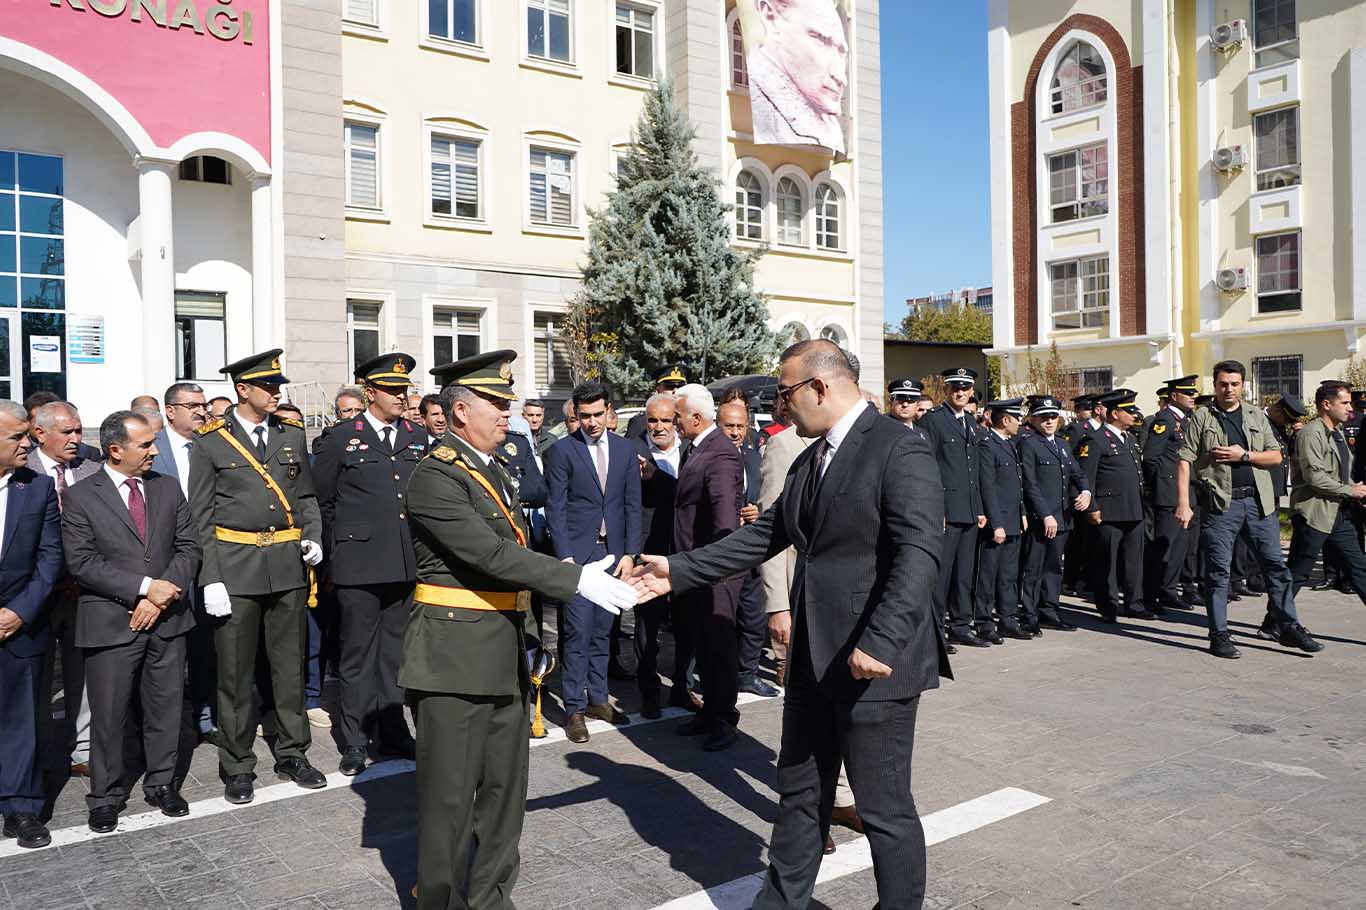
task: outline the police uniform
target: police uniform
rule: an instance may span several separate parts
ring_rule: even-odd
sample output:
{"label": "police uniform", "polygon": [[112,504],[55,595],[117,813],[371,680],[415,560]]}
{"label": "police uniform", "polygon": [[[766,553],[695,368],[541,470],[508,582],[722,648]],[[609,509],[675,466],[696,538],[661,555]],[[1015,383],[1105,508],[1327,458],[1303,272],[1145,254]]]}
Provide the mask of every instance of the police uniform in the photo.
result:
{"label": "police uniform", "polygon": [[[912,402],[920,402],[923,397],[923,387],[914,380],[909,378],[895,379],[887,385],[887,391],[889,398],[893,401],[899,401],[908,400]],[[889,413],[884,415],[889,419],[901,424],[914,433],[928,441],[928,438],[923,430],[913,423],[907,424]]]}
{"label": "police uniform", "polygon": [[[198,428],[191,457],[189,498],[204,553],[199,579],[208,602],[216,584],[224,587],[230,600],[231,614],[218,620],[214,637],[217,656],[219,757],[229,802],[250,802],[256,761],[251,696],[259,639],[264,640],[274,698],[276,774],[309,788],[325,787],[325,778],[304,758],[311,741],[305,705],[304,678],[307,609],[313,578],[304,556],[321,559],[322,528],[302,422],[269,414],[258,427],[240,414],[241,403]],[[221,369],[236,383],[275,389],[288,382],[280,370],[280,349],[247,357]]]}
{"label": "police uniform", "polygon": [[[1088,429],[1086,422],[1090,415],[1094,401],[1094,396],[1084,395],[1071,399],[1075,418],[1058,433],[1074,451],[1080,440],[1080,435]],[[1087,417],[1082,417],[1082,411],[1087,412]],[[1030,396],[1031,400],[1042,396]],[[1033,400],[1026,403],[1032,406]]]}
{"label": "police uniform", "polygon": [[1194,396],[1198,391],[1198,376],[1192,375],[1169,381],[1164,397],[1168,401],[1147,423],[1146,441],[1142,448],[1141,461],[1151,520],[1151,539],[1146,552],[1145,588],[1148,593],[1148,609],[1156,613],[1167,607],[1188,611],[1192,606],[1181,598],[1178,591],[1187,556],[1187,549],[1195,543],[1199,525],[1188,528],[1176,520],[1175,511],[1179,501],[1177,483],[1180,448],[1185,436],[1189,415],[1169,401],[1171,391]]}
{"label": "police uniform", "polygon": [[[978,636],[995,644],[1003,643],[1003,636],[1026,640],[1033,636],[1024,631],[1019,606],[1019,588],[1018,583],[1024,513],[1023,480],[1016,441],[991,429],[979,446],[979,468],[980,486],[987,523],[983,530],[977,570],[975,599]],[[988,406],[993,414],[1006,413],[1019,418],[1023,416],[1021,397],[990,402]],[[1004,541],[996,543],[995,532],[998,528],[1004,531]]]}
{"label": "police uniform", "polygon": [[[1136,441],[1132,433],[1120,430],[1108,422],[1083,440],[1078,456],[1094,495],[1087,519],[1098,529],[1092,566],[1097,608],[1105,622],[1116,622],[1120,615],[1144,619],[1154,618],[1143,606],[1144,507],[1142,470]],[[1136,409],[1135,392],[1120,388],[1101,397],[1110,412]]]}
{"label": "police uniform", "polygon": [[[356,418],[337,424],[317,452],[312,471],[317,485],[330,573],[340,616],[339,672],[341,715],[339,730],[343,752],[339,770],[350,777],[364,770],[367,749],[373,742],[378,752],[412,759],[415,745],[403,714],[403,694],[397,680],[405,625],[416,574],[406,503],[408,481],[427,448],[426,429],[400,417],[389,420],[375,414],[376,403]],[[402,397],[407,393],[415,358],[403,353],[386,353],[357,366],[355,379],[376,393]]]}
{"label": "police uniform", "polygon": [[[656,392],[675,390],[688,382],[683,366],[676,363],[662,365],[654,371],[653,378]],[[626,431],[626,438],[644,437],[647,431],[647,414],[643,411],[630,418]]]}
{"label": "police uniform", "polygon": [[[983,515],[977,463],[977,437],[974,417],[965,411],[959,416],[945,403],[929,412],[918,425],[926,433],[935,452],[943,487],[946,519],[939,575],[937,613],[949,612],[948,637],[952,643],[974,646],[987,646],[972,631],[974,605],[972,598],[979,516]],[[975,385],[976,372],[965,367],[941,372],[946,385]]]}
{"label": "police uniform", "polygon": [[[1021,595],[1026,630],[1038,635],[1041,626],[1070,632],[1076,628],[1063,620],[1059,613],[1059,598],[1062,580],[1062,561],[1073,524],[1074,498],[1090,489],[1086,477],[1063,439],[1059,436],[1049,437],[1037,430],[1020,437],[1019,455],[1029,529],[1024,535],[1024,568]],[[1061,414],[1061,402],[1050,396],[1040,396],[1031,408],[1030,417],[1048,417]],[[1046,535],[1046,517],[1056,519],[1056,535],[1050,538]]]}
{"label": "police uniform", "polygon": [[[408,488],[408,514],[416,560],[417,586],[407,625],[399,681],[406,689],[417,721],[418,841],[417,907],[423,910],[451,907],[509,908],[519,868],[518,848],[525,809],[528,763],[528,638],[535,645],[529,605],[531,590],[561,602],[573,598],[585,569],[532,551],[513,479],[495,453],[479,452],[452,428],[413,472]],[[486,399],[512,401],[511,351],[494,351],[432,370],[446,381],[468,387]]]}

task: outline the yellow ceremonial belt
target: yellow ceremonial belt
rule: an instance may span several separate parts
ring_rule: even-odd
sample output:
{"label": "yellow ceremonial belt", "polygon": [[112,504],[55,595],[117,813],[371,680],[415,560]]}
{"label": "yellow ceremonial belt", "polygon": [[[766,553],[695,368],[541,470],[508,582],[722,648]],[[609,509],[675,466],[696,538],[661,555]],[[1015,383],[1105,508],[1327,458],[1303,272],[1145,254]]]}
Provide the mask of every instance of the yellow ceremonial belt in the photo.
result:
{"label": "yellow ceremonial belt", "polygon": [[494,612],[523,612],[529,608],[529,598],[519,597],[517,592],[487,592],[422,583],[417,583],[415,591],[415,601],[428,605]]}
{"label": "yellow ceremonial belt", "polygon": [[215,526],[215,535],[218,540],[240,544],[253,545],[257,547],[268,547],[282,542],[295,541],[300,541],[302,537],[301,529],[297,528],[272,529],[264,531],[244,531]]}

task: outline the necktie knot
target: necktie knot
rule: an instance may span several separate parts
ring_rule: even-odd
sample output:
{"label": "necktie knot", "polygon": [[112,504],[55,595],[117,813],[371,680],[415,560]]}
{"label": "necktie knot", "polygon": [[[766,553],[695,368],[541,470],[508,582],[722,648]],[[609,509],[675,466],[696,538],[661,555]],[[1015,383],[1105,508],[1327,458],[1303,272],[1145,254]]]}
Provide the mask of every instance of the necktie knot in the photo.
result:
{"label": "necktie knot", "polygon": [[146,540],[146,504],[140,489],[138,478],[127,478],[123,484],[129,490],[128,507],[131,519],[135,529],[141,539]]}

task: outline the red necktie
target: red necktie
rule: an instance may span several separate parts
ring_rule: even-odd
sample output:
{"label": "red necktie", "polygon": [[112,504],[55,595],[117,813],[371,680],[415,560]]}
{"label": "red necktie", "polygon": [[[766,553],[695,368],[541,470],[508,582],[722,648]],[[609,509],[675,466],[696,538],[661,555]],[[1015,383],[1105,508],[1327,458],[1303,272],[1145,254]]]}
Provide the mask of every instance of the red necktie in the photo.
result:
{"label": "red necktie", "polygon": [[140,538],[146,540],[146,509],[145,502],[138,480],[134,478],[129,478],[123,484],[129,488],[128,507],[133,524]]}
{"label": "red necktie", "polygon": [[67,488],[65,476],[65,469],[59,465],[55,469],[55,484],[57,497],[60,511],[62,507],[62,498]]}

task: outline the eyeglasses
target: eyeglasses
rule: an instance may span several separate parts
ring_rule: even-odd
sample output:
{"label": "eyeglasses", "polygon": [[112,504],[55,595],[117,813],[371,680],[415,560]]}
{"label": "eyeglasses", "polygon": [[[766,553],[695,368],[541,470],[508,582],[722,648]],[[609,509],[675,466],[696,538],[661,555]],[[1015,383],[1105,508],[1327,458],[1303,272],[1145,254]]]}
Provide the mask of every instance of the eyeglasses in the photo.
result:
{"label": "eyeglasses", "polygon": [[208,408],[207,403],[181,402],[176,402],[168,405],[168,407],[181,407],[194,412],[207,412]]}
{"label": "eyeglasses", "polygon": [[818,377],[814,376],[803,380],[790,386],[783,386],[779,385],[776,390],[777,397],[785,403],[789,402],[791,397],[795,391],[803,386],[815,381]]}

